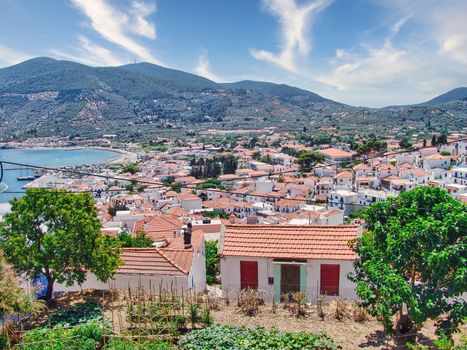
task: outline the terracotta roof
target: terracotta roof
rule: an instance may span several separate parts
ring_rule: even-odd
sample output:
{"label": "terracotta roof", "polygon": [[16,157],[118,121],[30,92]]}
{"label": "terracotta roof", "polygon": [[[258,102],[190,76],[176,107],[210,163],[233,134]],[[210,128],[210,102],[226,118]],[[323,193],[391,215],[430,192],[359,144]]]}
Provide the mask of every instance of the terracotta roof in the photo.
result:
{"label": "terracotta roof", "polygon": [[355,254],[348,245],[348,241],[356,238],[360,227],[353,225],[340,225],[336,226],[324,225],[297,226],[291,225],[227,225],[223,239],[222,256],[265,257],[272,258],[295,259],[316,259],[355,260]]}
{"label": "terracotta roof", "polygon": [[352,157],[352,153],[344,151],[339,149],[333,148],[329,148],[327,149],[319,150],[318,152],[323,155],[325,156],[336,157]]}
{"label": "terracotta roof", "polygon": [[159,216],[137,221],[134,227],[133,232],[137,232],[138,230],[143,229],[146,235],[154,241],[164,239],[169,241],[174,239],[174,231],[178,232],[181,229],[182,225],[181,221],[175,218],[171,215],[165,215],[163,216]]}
{"label": "terracotta roof", "polygon": [[352,173],[349,171],[343,171],[339,173],[334,177],[337,179],[352,179],[353,177]]}
{"label": "terracotta roof", "polygon": [[204,238],[204,232],[197,230],[192,233],[192,248],[188,249],[184,249],[183,237],[178,237],[170,243],[167,247],[161,248],[123,248],[121,256],[123,263],[117,271],[117,273],[128,274],[146,274],[169,275],[175,276],[180,275],[188,275],[191,269],[194,251],[194,248],[203,244]]}
{"label": "terracotta roof", "polygon": [[[190,260],[190,267],[192,258],[193,252],[189,250],[182,252],[178,252],[178,255],[170,253],[164,252],[160,249],[154,248],[124,248],[121,255],[123,263],[117,271],[117,273],[128,274],[147,274],[170,275],[185,275],[189,273],[189,269],[186,269],[187,261]],[[181,266],[173,261],[182,262]]]}

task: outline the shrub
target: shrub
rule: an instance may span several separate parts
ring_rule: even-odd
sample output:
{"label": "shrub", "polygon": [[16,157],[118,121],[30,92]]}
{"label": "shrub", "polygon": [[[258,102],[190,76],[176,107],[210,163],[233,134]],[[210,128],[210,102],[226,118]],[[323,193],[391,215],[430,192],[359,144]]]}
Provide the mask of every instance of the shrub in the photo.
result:
{"label": "shrub", "polygon": [[[70,328],[55,328],[49,329],[41,328],[37,328],[31,331],[26,332],[18,345],[18,348],[24,350],[94,350],[101,344],[103,333],[102,325],[96,322],[91,322],[91,323]],[[46,342],[43,340],[49,340]]]}
{"label": "shrub", "polygon": [[173,348],[170,343],[166,341],[157,341],[145,339],[143,340],[137,340],[117,338],[112,338],[103,349],[116,350],[135,350],[139,349],[152,350],[169,350]]}
{"label": "shrub", "polygon": [[211,285],[216,279],[220,271],[219,264],[220,264],[219,260],[218,251],[218,241],[217,240],[213,241],[206,241],[205,244],[206,268],[206,282]]}
{"label": "shrub", "polygon": [[255,350],[260,349],[264,350],[275,349],[302,350],[334,350],[338,348],[329,337],[324,334],[313,334],[304,332],[296,333],[282,333],[275,330],[267,331],[262,328],[249,329],[244,327],[223,326],[219,325],[213,327],[197,330],[190,333],[179,341],[179,350],[209,350],[213,349],[220,350],[234,349],[239,350]]}
{"label": "shrub", "polygon": [[102,322],[102,307],[100,304],[93,302],[86,302],[84,303],[76,304],[65,309],[61,311],[56,311],[51,313],[50,318],[50,326],[63,325],[68,325],[72,326],[80,324],[88,323],[89,321],[93,321]]}
{"label": "shrub", "polygon": [[260,293],[255,289],[245,289],[240,292],[238,304],[242,313],[248,316],[252,316],[256,315],[259,311],[259,306],[263,304],[264,302]]}

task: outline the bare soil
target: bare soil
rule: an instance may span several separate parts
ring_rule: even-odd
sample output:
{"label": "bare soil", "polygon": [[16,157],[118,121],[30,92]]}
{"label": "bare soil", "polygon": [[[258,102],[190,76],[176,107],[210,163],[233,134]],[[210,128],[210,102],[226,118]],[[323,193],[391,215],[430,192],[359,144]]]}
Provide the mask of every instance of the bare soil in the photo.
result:
{"label": "bare soil", "polygon": [[[298,318],[292,315],[289,309],[284,308],[283,304],[277,304],[273,312],[273,304],[269,303],[259,306],[259,312],[254,316],[245,316],[239,310],[236,299],[228,305],[222,302],[219,310],[213,310],[211,314],[214,319],[214,323],[237,326],[274,328],[280,331],[295,332],[304,331],[313,333],[324,332],[333,339],[335,343],[345,349],[402,349],[395,346],[393,340],[385,335],[381,322],[372,317],[362,322],[355,322],[353,312],[353,305],[347,304],[345,315],[341,320],[335,318],[336,302],[332,301],[323,307],[324,319],[319,318],[316,305],[308,305],[305,310],[305,316]],[[417,342],[435,350],[432,339],[436,339],[434,321],[428,321],[417,335]],[[463,326],[463,334],[467,332],[467,327]],[[454,339],[459,339],[460,335],[456,334]]]}

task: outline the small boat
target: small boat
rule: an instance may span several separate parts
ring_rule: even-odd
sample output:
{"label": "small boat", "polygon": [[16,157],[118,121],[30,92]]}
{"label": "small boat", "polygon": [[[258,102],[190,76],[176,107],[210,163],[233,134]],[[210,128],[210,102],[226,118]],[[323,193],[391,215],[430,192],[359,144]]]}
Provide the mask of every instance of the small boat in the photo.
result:
{"label": "small boat", "polygon": [[36,179],[34,178],[36,177],[32,175],[28,175],[26,176],[18,176],[17,179],[19,181],[28,181]]}

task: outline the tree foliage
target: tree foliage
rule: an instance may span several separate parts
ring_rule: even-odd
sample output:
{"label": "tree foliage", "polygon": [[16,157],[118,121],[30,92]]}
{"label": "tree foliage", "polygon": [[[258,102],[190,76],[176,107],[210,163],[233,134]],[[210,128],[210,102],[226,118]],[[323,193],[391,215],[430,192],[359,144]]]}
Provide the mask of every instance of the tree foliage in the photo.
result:
{"label": "tree foliage", "polygon": [[138,164],[136,163],[130,163],[126,165],[122,168],[122,173],[129,173],[133,175],[137,173],[139,170]]}
{"label": "tree foliage", "polygon": [[145,234],[143,230],[139,230],[134,237],[129,234],[129,233],[125,231],[121,232],[118,236],[118,238],[122,246],[126,248],[131,247],[136,247],[140,248],[151,247],[154,242]]}
{"label": "tree foliage", "polygon": [[99,280],[105,281],[112,277],[120,262],[119,253],[119,244],[117,240],[100,233],[101,226],[92,196],[88,193],[75,194],[63,191],[40,189],[29,189],[24,197],[11,201],[11,213],[4,215],[4,221],[0,227],[0,246],[3,250],[7,261],[12,264],[15,270],[34,278],[42,274],[47,278],[47,287],[45,299],[49,300],[52,296],[54,282],[65,283],[69,285],[85,282],[87,272],[93,272]]}
{"label": "tree foliage", "polygon": [[303,171],[310,171],[311,168],[316,164],[323,161],[324,157],[318,153],[306,151],[301,151],[299,156],[297,162],[300,166],[300,170]]}
{"label": "tree foliage", "polygon": [[206,241],[205,244],[206,266],[206,282],[210,284],[214,282],[216,278],[220,271],[220,265],[218,253],[218,241],[217,240],[213,241]]}
{"label": "tree foliage", "polygon": [[[373,315],[382,317],[386,331],[404,333],[421,325],[425,320],[445,314],[448,318],[439,324],[440,328],[451,329],[466,320],[466,301],[460,296],[467,291],[467,219],[466,206],[438,187],[421,186],[396,198],[390,198],[387,202],[375,203],[363,213],[369,229],[356,241],[355,250],[359,257],[354,264],[355,273],[349,277],[357,284],[356,290],[363,304]],[[398,315],[397,326],[394,330],[393,315]]]}
{"label": "tree foliage", "polygon": [[25,292],[19,285],[18,281],[12,272],[8,270],[5,259],[2,252],[0,250],[0,319],[6,314],[16,312],[32,312],[40,309],[40,304],[36,303],[33,295]]}

